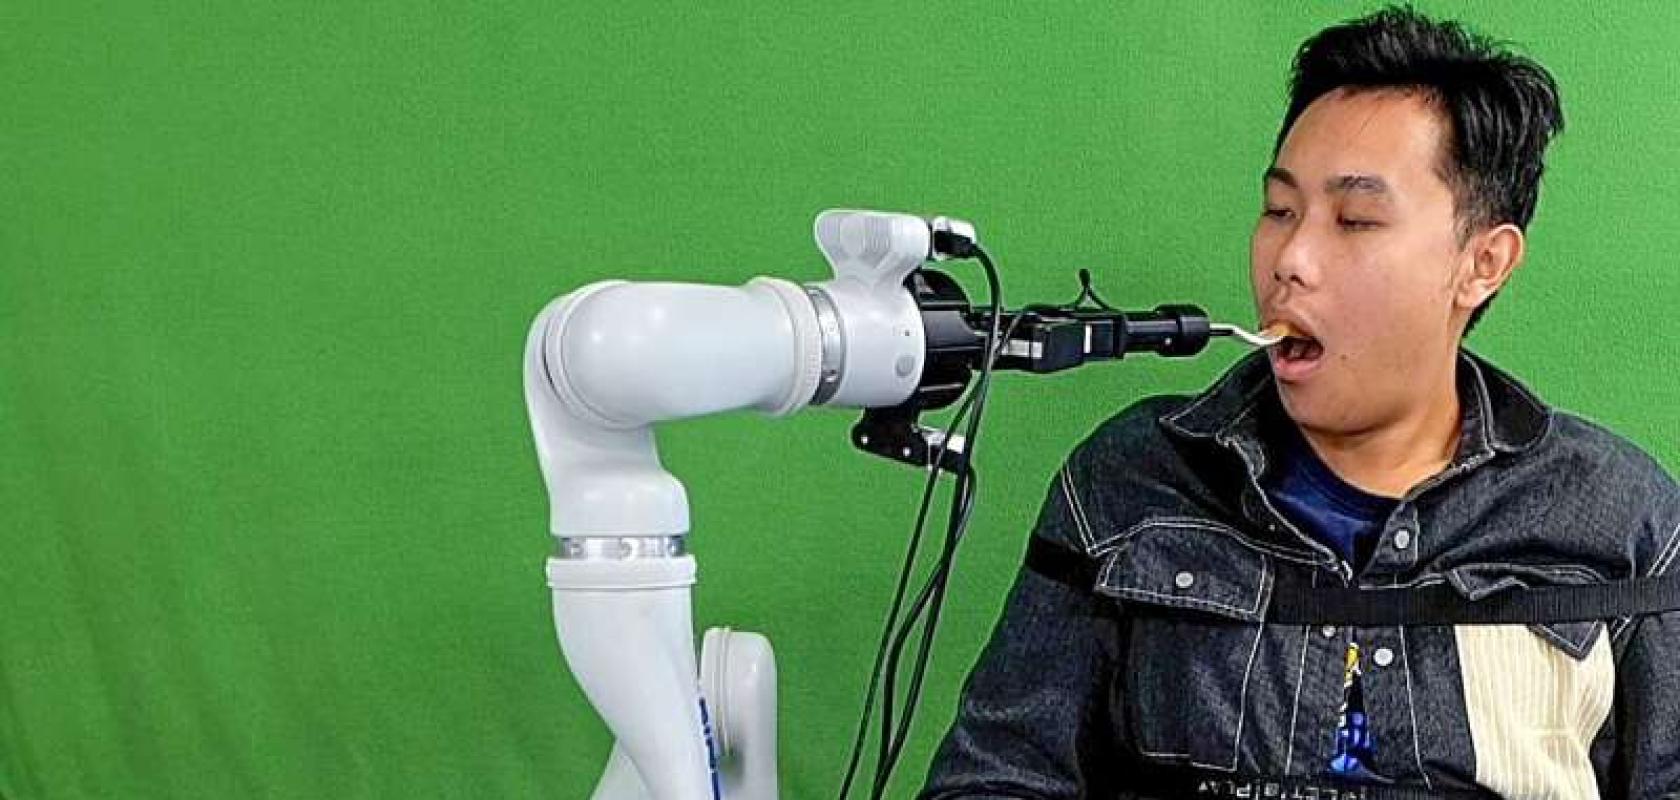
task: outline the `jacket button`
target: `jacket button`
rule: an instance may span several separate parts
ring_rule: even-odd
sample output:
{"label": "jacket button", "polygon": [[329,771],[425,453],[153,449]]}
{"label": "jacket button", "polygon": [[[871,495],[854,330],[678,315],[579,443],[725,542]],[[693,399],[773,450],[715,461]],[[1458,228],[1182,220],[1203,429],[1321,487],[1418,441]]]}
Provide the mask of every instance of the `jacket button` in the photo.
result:
{"label": "jacket button", "polygon": [[1394,659],[1394,653],[1390,648],[1384,647],[1380,647],[1375,652],[1373,656],[1374,663],[1379,667],[1386,667],[1392,664]]}
{"label": "jacket button", "polygon": [[1181,571],[1175,576],[1174,581],[1175,585],[1180,589],[1187,589],[1194,585],[1195,577],[1190,571]]}
{"label": "jacket button", "polygon": [[1393,546],[1398,550],[1404,550],[1408,548],[1411,542],[1412,536],[1412,532],[1406,528],[1399,528],[1393,535]]}

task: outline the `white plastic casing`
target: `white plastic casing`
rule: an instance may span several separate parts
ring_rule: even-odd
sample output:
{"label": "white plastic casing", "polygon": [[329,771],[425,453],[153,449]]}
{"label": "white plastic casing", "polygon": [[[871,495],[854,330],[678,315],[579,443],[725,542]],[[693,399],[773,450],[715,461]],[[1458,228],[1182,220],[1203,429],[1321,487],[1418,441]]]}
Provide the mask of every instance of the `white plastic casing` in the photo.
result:
{"label": "white plastic casing", "polygon": [[714,734],[720,752],[719,773],[726,800],[774,800],[777,796],[777,671],[772,648],[766,636],[715,627],[707,631],[703,639],[700,666],[702,690],[711,711]]}
{"label": "white plastic casing", "polygon": [[797,284],[761,277],[740,288],[692,284],[603,282],[586,286],[551,303],[533,324],[526,350],[525,393],[540,463],[551,501],[550,532],[560,537],[680,535],[689,531],[688,506],[683,486],[659,464],[651,424],[661,421],[752,408],[774,414],[792,413],[806,404],[816,388],[822,349],[810,300]]}
{"label": "white plastic casing", "polygon": [[815,223],[815,236],[836,277],[813,286],[829,295],[838,312],[844,344],[844,369],[838,388],[827,405],[849,407],[889,407],[904,401],[913,393],[920,379],[925,357],[925,338],[917,305],[903,284],[909,274],[927,261],[932,238],[926,220],[910,215],[866,211],[834,210],[821,213]]}
{"label": "white plastic casing", "polygon": [[[696,569],[692,555],[677,558],[586,562],[549,559],[547,571],[551,588],[554,622],[564,658],[583,691],[607,725],[650,796],[659,800],[714,800],[710,775],[710,760],[700,716],[691,613],[691,590]],[[621,768],[603,777],[602,786],[625,784]],[[596,792],[604,800],[623,798],[621,789]]]}
{"label": "white plastic casing", "polygon": [[[773,651],[767,638],[759,634],[714,627],[706,632],[701,648],[700,671],[702,692],[711,711],[712,735],[718,751],[718,779],[724,800],[777,800],[779,793],[777,769],[777,675]],[[622,742],[613,748],[606,769],[592,796],[593,800],[651,800],[651,794]]]}

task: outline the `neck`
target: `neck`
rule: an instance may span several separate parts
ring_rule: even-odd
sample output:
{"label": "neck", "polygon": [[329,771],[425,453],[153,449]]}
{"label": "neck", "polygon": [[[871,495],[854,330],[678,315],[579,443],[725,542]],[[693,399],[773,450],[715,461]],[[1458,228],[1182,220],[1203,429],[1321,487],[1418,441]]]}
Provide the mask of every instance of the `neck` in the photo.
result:
{"label": "neck", "polygon": [[1353,486],[1375,495],[1398,498],[1404,496],[1412,487],[1445,469],[1456,453],[1461,425],[1461,414],[1456,382],[1456,360],[1451,360],[1444,379],[1438,375],[1426,401],[1418,404],[1414,411],[1381,426],[1355,432],[1324,431],[1301,426],[1303,435],[1320,459],[1338,476]]}

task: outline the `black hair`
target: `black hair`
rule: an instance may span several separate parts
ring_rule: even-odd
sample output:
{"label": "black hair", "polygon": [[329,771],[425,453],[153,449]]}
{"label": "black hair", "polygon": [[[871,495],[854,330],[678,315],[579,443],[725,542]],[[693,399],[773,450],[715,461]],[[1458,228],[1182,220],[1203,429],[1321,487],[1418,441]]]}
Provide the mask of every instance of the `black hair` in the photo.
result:
{"label": "black hair", "polygon": [[[1454,194],[1460,241],[1488,226],[1510,223],[1525,231],[1535,212],[1548,142],[1565,126],[1557,85],[1545,67],[1453,22],[1432,20],[1408,7],[1392,7],[1325,29],[1303,43],[1295,57],[1288,108],[1274,147],[1274,158],[1293,124],[1313,101],[1339,88],[1352,91],[1394,89],[1422,92],[1439,110],[1450,125],[1450,140],[1438,169]],[[1474,327],[1493,298],[1474,311],[1465,332]]]}

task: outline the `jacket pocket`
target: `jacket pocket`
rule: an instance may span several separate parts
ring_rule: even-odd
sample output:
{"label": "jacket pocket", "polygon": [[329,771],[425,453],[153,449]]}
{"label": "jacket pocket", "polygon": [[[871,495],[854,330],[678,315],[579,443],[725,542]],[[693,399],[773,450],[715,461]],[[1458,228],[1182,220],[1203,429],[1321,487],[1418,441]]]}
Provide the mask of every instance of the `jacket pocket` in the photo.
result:
{"label": "jacket pocket", "polygon": [[1128,603],[1200,611],[1247,622],[1262,620],[1274,581],[1270,557],[1239,540],[1236,531],[1220,524],[1192,519],[1164,519],[1145,522],[1123,535],[1099,572],[1097,590]]}
{"label": "jacket pocket", "polygon": [[[1607,579],[1587,567],[1568,565],[1539,566],[1504,563],[1462,565],[1449,570],[1446,576],[1449,584],[1468,600],[1480,600],[1502,592],[1540,587],[1592,585],[1605,583]],[[1539,637],[1579,661],[1585,659],[1606,625],[1604,621],[1534,623],[1527,627]]]}
{"label": "jacket pocket", "polygon": [[1098,577],[1097,591],[1117,598],[1129,619],[1126,664],[1111,701],[1115,720],[1127,728],[1142,757],[1155,762],[1186,763],[1219,770],[1236,770],[1243,738],[1255,736],[1266,722],[1251,714],[1250,688],[1278,682],[1257,673],[1276,671],[1280,653],[1264,654],[1259,651],[1269,643],[1261,623],[1275,578],[1270,557],[1240,541],[1233,530],[1216,523],[1187,519],[1150,520],[1127,533],[1108,556]]}

